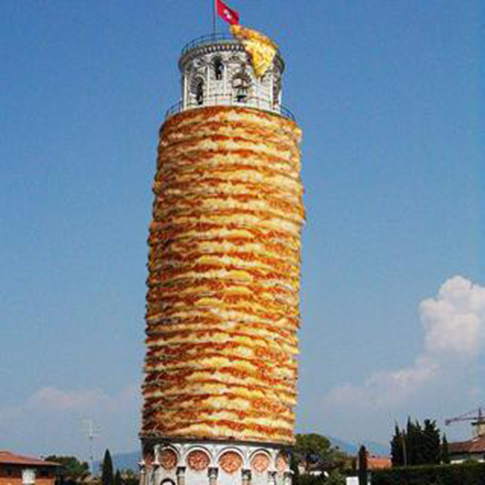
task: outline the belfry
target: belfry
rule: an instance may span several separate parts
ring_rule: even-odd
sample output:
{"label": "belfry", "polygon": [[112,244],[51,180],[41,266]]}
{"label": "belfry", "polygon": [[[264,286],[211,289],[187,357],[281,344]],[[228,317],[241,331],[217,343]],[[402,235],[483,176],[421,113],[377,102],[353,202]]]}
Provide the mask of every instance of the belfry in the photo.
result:
{"label": "belfry", "polygon": [[276,49],[263,73],[255,67],[256,55],[249,50],[266,37],[238,26],[237,36],[214,34],[194,40],[183,48],[179,63],[182,79],[181,101],[168,111],[160,132],[157,165],[153,187],[154,201],[150,226],[146,310],[146,357],[143,389],[141,485],[237,485],[292,484],[287,450],[292,446],[296,395],[299,312],[300,236],[304,215],[300,174],[300,132],[291,113],[282,106],[283,59]]}

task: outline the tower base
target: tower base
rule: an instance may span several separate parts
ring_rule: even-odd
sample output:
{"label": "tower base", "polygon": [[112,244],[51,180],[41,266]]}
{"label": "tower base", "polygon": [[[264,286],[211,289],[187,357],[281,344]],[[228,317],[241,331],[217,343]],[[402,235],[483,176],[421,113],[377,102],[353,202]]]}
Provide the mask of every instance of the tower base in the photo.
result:
{"label": "tower base", "polygon": [[289,468],[289,456],[287,447],[271,444],[246,443],[233,441],[229,442],[213,441],[197,441],[162,439],[142,439],[143,455],[140,465],[140,485],[292,485],[292,473]]}

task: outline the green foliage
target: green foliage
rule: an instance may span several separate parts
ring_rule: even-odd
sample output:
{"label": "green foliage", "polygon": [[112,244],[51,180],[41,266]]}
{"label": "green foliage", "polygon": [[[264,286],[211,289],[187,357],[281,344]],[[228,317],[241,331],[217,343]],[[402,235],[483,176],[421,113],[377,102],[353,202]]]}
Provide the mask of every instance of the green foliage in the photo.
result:
{"label": "green foliage", "polygon": [[440,431],[437,427],[436,422],[428,419],[424,421],[423,426],[417,421],[413,421],[409,417],[405,430],[400,430],[396,424],[394,435],[391,441],[391,458],[393,467],[412,465],[423,465],[440,464],[442,456],[442,448]]}
{"label": "green foliage", "polygon": [[421,439],[422,443],[422,454],[421,458],[423,464],[440,464],[441,458],[441,443],[440,432],[437,427],[436,422],[426,419],[424,423]]}
{"label": "green foliage", "polygon": [[300,475],[296,481],[294,476],[292,485],[325,485],[325,480],[324,476],[320,475],[321,476],[305,475]]}
{"label": "green foliage", "polygon": [[444,435],[442,440],[441,447],[441,462],[444,464],[449,464],[450,462],[449,447],[446,435]]}
{"label": "green foliage", "polygon": [[344,476],[342,475],[337,471],[332,471],[329,476],[324,482],[325,485],[344,485],[346,484],[346,480]]}
{"label": "green foliage", "polygon": [[298,461],[296,457],[294,452],[292,452],[290,456],[290,469],[293,473],[293,485],[298,485],[299,483],[300,476],[298,464]]}
{"label": "green foliage", "polygon": [[367,485],[368,479],[368,454],[365,446],[362,445],[359,450],[358,455],[358,473],[359,485]]}
{"label": "green foliage", "polygon": [[121,474],[119,470],[117,470],[114,476],[114,480],[113,481],[114,485],[122,485],[122,481]]}
{"label": "green foliage", "polygon": [[[129,469],[123,469],[120,471],[121,481],[122,485],[139,485],[140,480],[139,475],[136,474],[133,470]],[[115,481],[116,479],[116,474],[115,476]]]}
{"label": "green foliage", "polygon": [[485,485],[485,464],[476,464],[444,465],[419,466],[396,468],[385,470],[380,470],[372,472],[372,484],[375,485]]}
{"label": "green foliage", "polygon": [[294,460],[298,463],[302,463],[307,473],[312,467],[320,469],[331,470],[344,467],[347,459],[346,454],[331,445],[330,441],[325,437],[318,434],[313,433],[309,434],[297,434],[295,444],[293,451]]}
{"label": "green foliage", "polygon": [[114,485],[114,473],[112,460],[111,455],[108,449],[105,452],[103,461],[102,466],[101,485]]}
{"label": "green foliage", "polygon": [[408,419],[405,436],[405,446],[404,450],[405,456],[405,460],[408,465],[417,465],[423,463],[421,459],[421,444],[420,440],[422,432],[419,422],[413,423],[409,417]]}
{"label": "green foliage", "polygon": [[404,435],[401,431],[396,422],[395,428],[394,435],[391,441],[391,461],[393,466],[400,466],[404,465]]}
{"label": "green foliage", "polygon": [[130,474],[124,475],[123,473],[122,478],[122,484],[125,485],[138,485],[140,481],[139,477],[134,474]]}
{"label": "green foliage", "polygon": [[307,475],[300,475],[297,479],[294,475],[292,485],[345,485],[346,481],[345,476],[336,470],[333,470],[327,478],[323,473],[319,476]]}
{"label": "green foliage", "polygon": [[82,481],[89,476],[89,467],[88,463],[79,461],[75,456],[64,456],[50,455],[45,458],[46,461],[51,461],[59,464],[63,467],[59,470],[59,480],[61,484],[72,485]]}

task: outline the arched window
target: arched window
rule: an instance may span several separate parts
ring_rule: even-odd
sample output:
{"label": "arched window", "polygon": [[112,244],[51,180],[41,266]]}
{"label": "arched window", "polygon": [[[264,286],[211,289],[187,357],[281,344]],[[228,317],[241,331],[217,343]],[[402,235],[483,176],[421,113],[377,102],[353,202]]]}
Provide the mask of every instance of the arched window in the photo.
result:
{"label": "arched window", "polygon": [[247,102],[249,96],[251,85],[251,81],[248,75],[243,73],[239,73],[234,76],[232,80],[232,86],[236,102],[243,103]]}
{"label": "arched window", "polygon": [[161,485],[175,485],[174,481],[170,479],[164,479],[161,483]]}
{"label": "arched window", "polygon": [[204,82],[201,78],[196,81],[195,90],[195,94],[196,104],[201,106],[204,102]]}
{"label": "arched window", "polygon": [[273,88],[273,95],[272,93],[273,101],[273,105],[274,107],[278,107],[280,103],[281,83],[282,82],[278,79],[274,81]]}
{"label": "arched window", "polygon": [[221,80],[223,79],[224,65],[221,58],[215,58],[213,62],[214,74],[216,80]]}

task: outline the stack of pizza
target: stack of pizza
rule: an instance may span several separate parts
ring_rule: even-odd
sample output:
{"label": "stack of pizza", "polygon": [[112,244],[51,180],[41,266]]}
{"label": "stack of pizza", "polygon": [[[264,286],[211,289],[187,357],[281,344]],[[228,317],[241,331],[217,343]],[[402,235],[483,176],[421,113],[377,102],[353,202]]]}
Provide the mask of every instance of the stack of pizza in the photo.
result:
{"label": "stack of pizza", "polygon": [[296,361],[299,318],[300,233],[304,215],[300,177],[299,129],[293,122],[280,116],[252,109],[233,107],[208,107],[186,111],[172,117],[162,127],[154,189],[155,197],[149,240],[145,382],[142,436],[292,443],[297,372]]}

